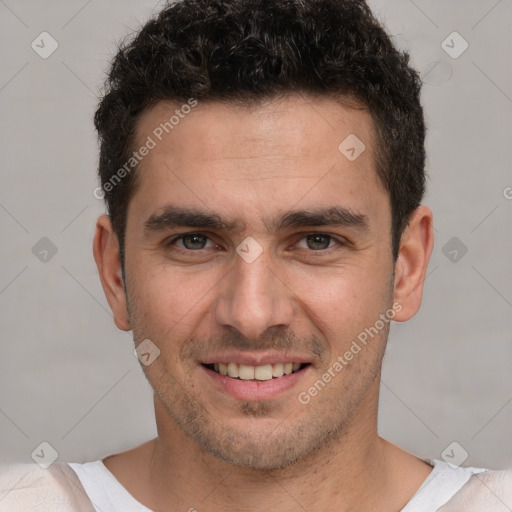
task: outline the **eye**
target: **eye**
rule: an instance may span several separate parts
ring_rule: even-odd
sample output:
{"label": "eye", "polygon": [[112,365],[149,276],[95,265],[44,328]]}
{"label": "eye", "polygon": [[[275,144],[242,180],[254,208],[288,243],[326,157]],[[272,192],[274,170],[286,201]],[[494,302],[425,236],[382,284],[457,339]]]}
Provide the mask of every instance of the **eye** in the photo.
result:
{"label": "eye", "polygon": [[[181,249],[192,251],[201,250],[206,248],[207,241],[210,241],[211,245],[208,247],[215,247],[215,245],[206,235],[199,233],[188,233],[176,237],[169,241],[166,245],[167,246],[177,245]],[[178,244],[175,242],[181,242],[181,246]]]}
{"label": "eye", "polygon": [[[330,248],[337,244],[341,246],[341,241],[336,240],[331,236],[326,234],[318,233],[314,233],[302,238],[297,245],[301,248],[311,249],[315,251],[322,251]],[[300,247],[301,241],[306,241],[305,248],[304,245]],[[331,242],[334,242],[334,245],[331,245]]]}

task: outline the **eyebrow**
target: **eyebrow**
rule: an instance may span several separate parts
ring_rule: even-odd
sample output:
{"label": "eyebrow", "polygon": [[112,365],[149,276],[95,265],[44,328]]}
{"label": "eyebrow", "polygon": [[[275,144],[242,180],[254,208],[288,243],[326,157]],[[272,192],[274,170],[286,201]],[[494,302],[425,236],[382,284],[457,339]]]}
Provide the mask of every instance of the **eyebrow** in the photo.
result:
{"label": "eyebrow", "polygon": [[[227,219],[216,213],[192,208],[167,205],[150,216],[144,223],[144,233],[149,233],[162,231],[175,228],[186,227],[232,232],[242,232],[245,228],[245,224],[239,221]],[[292,228],[324,226],[337,227],[346,227],[355,228],[362,231],[368,231],[369,227],[368,216],[340,206],[331,206],[333,207],[291,211],[279,217],[264,220],[264,225],[269,231],[274,232]]]}

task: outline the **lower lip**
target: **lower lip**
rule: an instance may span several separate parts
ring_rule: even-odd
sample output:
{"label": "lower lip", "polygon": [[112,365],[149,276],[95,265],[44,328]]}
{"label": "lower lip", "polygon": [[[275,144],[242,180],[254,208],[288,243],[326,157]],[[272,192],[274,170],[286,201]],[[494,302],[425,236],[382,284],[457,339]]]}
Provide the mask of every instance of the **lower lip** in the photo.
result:
{"label": "lower lip", "polygon": [[296,385],[309,373],[311,366],[309,365],[296,372],[266,381],[246,380],[236,379],[224,376],[201,365],[200,368],[213,383],[224,392],[225,392],[237,399],[254,401],[263,400],[268,400],[277,397],[283,393]]}

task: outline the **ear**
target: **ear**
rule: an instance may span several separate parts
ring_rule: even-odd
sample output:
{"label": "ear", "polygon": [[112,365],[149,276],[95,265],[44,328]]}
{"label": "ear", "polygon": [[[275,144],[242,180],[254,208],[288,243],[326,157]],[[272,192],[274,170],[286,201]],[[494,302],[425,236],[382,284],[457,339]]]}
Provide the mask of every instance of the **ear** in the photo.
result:
{"label": "ear", "polygon": [[118,328],[125,331],[129,331],[131,329],[127,307],[127,302],[124,284],[122,278],[122,272],[120,259],[119,244],[110,219],[109,215],[103,215],[98,218],[96,225],[96,230],[93,245],[93,252],[103,289],[108,302],[113,313],[115,323]]}
{"label": "ear", "polygon": [[394,321],[406,321],[413,317],[419,309],[422,301],[423,287],[426,276],[429,261],[433,247],[433,216],[430,209],[422,205],[413,212],[410,221],[402,234],[398,256],[395,265],[394,301],[402,306],[401,310],[393,317]]}

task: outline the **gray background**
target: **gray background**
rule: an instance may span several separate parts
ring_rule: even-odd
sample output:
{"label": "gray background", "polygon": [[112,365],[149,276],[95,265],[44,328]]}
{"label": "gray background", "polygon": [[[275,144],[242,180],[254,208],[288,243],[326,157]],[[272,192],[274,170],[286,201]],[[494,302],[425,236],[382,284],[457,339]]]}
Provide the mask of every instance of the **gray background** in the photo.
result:
{"label": "gray background", "polygon": [[[0,0],[0,45],[3,63],[0,72],[1,163],[0,222],[2,235],[0,277],[1,346],[0,351],[0,461],[31,461],[30,454],[42,441],[48,441],[65,461],[90,461],[135,445],[155,436],[151,391],[134,356],[131,335],[116,330],[91,256],[95,220],[103,211],[103,204],[92,196],[96,181],[97,149],[92,117],[107,63],[114,51],[114,42],[142,24],[159,6],[155,1],[125,0],[22,1]],[[440,458],[444,449],[456,440],[455,454],[461,460],[468,451],[467,464],[498,468],[512,465],[511,427],[512,423],[512,272],[512,201],[511,150],[512,72],[510,68],[512,0],[450,1],[379,0],[370,3],[401,47],[410,50],[412,61],[425,80],[423,99],[428,125],[428,152],[429,192],[425,202],[434,210],[436,239],[421,312],[407,324],[393,324],[382,380],[380,431],[383,436],[420,456]],[[48,59],[42,59],[30,46],[43,30],[49,32],[60,46]],[[440,45],[455,30],[470,44],[463,54],[453,59]],[[38,242],[46,236],[58,251],[40,260],[46,241]],[[461,50],[461,39],[448,38],[452,53]]]}

